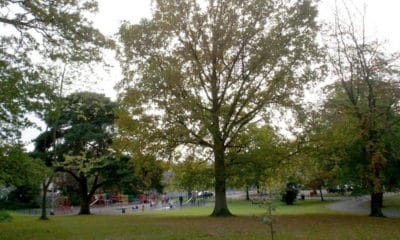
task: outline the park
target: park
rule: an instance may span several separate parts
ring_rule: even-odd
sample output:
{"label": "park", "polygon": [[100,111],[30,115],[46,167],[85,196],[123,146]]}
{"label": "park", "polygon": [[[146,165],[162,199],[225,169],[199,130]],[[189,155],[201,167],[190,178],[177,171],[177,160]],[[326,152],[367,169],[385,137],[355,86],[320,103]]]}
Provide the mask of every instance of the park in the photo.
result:
{"label": "park", "polygon": [[[247,201],[238,199],[229,200],[230,209],[235,216],[221,219],[207,217],[212,211],[212,205],[189,208],[180,208],[172,210],[142,211],[127,210],[125,214],[116,211],[110,214],[98,213],[89,216],[67,215],[51,217],[51,221],[38,221],[38,216],[15,215],[13,222],[0,224],[0,231],[3,240],[23,239],[141,239],[271,239],[269,228],[262,220],[262,216],[267,212],[265,207],[254,205]],[[306,198],[305,202],[298,199],[294,205],[290,206],[277,202],[276,211],[273,212],[275,239],[396,239],[400,231],[398,227],[400,217],[383,219],[371,218],[364,213],[353,213],[331,210],[326,206],[337,201],[330,200],[323,202],[317,199],[311,200]],[[400,214],[399,197],[397,196],[387,203],[387,208],[396,209]]]}
{"label": "park", "polygon": [[[385,15],[369,15],[384,7],[387,16],[400,4],[393,0],[379,5],[367,0],[337,1],[301,0],[161,0],[121,1],[111,5],[109,0],[50,1],[46,0],[2,0],[0,7],[0,239],[351,239],[397,239],[399,234],[400,201],[400,51],[378,31],[394,24],[392,19],[379,26],[369,26],[384,19]],[[399,36],[391,29],[393,37]]]}

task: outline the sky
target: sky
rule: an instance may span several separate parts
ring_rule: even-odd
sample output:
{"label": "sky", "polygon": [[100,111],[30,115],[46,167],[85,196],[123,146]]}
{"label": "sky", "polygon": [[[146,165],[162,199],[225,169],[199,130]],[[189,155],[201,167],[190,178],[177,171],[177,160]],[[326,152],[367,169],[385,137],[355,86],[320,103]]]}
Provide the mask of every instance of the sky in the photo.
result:
{"label": "sky", "polygon": [[[365,2],[366,6],[366,17],[367,35],[372,39],[379,39],[386,42],[386,47],[388,51],[400,51],[400,29],[398,25],[400,24],[400,0],[320,0],[319,7],[319,19],[325,21],[331,21],[334,16],[335,2],[339,3],[345,2],[351,10],[354,6],[362,11]],[[99,4],[99,11],[92,19],[95,27],[99,28],[103,33],[109,36],[115,35],[122,21],[128,21],[132,23],[137,23],[144,17],[151,18],[151,4],[152,0],[98,0]],[[98,75],[100,79],[100,83],[96,85],[94,90],[103,92],[108,96],[115,99],[117,93],[113,88],[116,83],[121,77],[120,69],[112,54],[107,56],[106,61],[114,66],[107,72],[100,69]]]}
{"label": "sky", "polygon": [[[325,21],[331,21],[334,16],[335,2],[339,3],[344,2],[352,9],[353,5],[362,10],[365,1],[366,7],[366,17],[367,35],[372,39],[379,39],[386,42],[386,47],[389,52],[400,51],[400,0],[320,0],[319,7],[319,19]],[[107,36],[115,36],[122,21],[128,21],[132,23],[137,23],[143,18],[147,18],[151,17],[151,4],[152,0],[98,0],[99,4],[99,12],[95,15],[90,17],[93,22],[95,27],[99,29]],[[114,86],[122,77],[120,69],[113,53],[106,55],[106,62],[113,66],[106,70],[98,67],[93,77],[97,84],[89,86],[88,90],[101,92],[115,100],[117,96]],[[39,130],[32,129],[23,132],[23,139],[28,145],[30,140],[39,134]]]}

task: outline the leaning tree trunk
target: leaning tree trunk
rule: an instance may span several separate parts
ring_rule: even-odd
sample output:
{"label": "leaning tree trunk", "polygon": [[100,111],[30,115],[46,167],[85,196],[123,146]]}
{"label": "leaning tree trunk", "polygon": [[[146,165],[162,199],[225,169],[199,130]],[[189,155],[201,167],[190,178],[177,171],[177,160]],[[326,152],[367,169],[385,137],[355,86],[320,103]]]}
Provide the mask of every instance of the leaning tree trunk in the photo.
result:
{"label": "leaning tree trunk", "polygon": [[211,216],[217,217],[232,216],[227,206],[226,191],[226,169],[224,156],[225,154],[223,144],[222,142],[217,142],[214,148],[214,152],[215,162],[214,166],[215,174],[215,204],[213,212]]}
{"label": "leaning tree trunk", "polygon": [[80,189],[80,208],[79,215],[89,215],[90,213],[90,201],[88,192],[87,179],[86,177],[82,177],[82,175],[79,181]]}
{"label": "leaning tree trunk", "polygon": [[319,187],[320,197],[321,201],[324,201],[324,199],[322,191],[322,186]]}

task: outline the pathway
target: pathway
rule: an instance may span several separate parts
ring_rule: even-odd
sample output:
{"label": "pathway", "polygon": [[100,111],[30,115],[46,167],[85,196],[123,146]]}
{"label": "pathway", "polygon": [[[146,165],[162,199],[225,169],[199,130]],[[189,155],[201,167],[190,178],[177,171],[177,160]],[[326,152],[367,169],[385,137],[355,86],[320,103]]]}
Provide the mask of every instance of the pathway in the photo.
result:
{"label": "pathway", "polygon": [[[345,200],[343,200],[331,203],[327,206],[329,209],[337,211],[345,212],[362,213],[369,214],[369,209],[364,206],[368,206],[368,202],[370,201],[370,197],[368,196],[363,196],[361,197],[350,197]],[[400,210],[394,210],[382,209],[383,214],[388,217],[400,217]]]}

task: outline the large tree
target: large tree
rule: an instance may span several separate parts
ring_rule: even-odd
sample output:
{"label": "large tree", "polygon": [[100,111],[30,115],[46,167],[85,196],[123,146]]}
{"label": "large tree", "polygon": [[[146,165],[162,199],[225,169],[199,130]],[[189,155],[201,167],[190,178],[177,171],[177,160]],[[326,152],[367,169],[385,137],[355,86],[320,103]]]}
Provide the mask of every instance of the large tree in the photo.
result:
{"label": "large tree", "polygon": [[350,165],[353,173],[357,173],[361,179],[362,185],[371,195],[370,216],[383,216],[381,209],[382,205],[383,194],[388,185],[386,185],[391,166],[398,165],[398,151],[393,143],[397,143],[398,127],[398,118],[400,94],[399,87],[399,59],[398,54],[386,54],[378,41],[368,41],[365,32],[365,26],[357,26],[350,15],[346,18],[337,16],[334,31],[335,44],[331,54],[331,65],[338,83],[333,84],[334,94],[329,106],[341,118],[345,117],[355,130],[355,138],[351,145],[347,147]]}
{"label": "large tree", "polygon": [[45,0],[26,1],[2,0],[0,4],[0,42],[1,46],[0,57],[0,143],[18,140],[21,128],[30,123],[25,113],[39,111],[43,108],[43,104],[50,95],[49,83],[53,79],[52,71],[45,62],[58,62],[88,62],[101,60],[101,49],[110,43],[99,31],[93,28],[90,21],[84,16],[88,13],[93,13],[97,11],[97,2],[92,0],[75,0],[71,1]]}
{"label": "large tree", "polygon": [[[125,165],[123,164],[115,164],[116,160],[111,149],[112,141],[115,132],[113,127],[115,116],[114,112],[115,104],[109,99],[101,94],[87,92],[73,93],[64,99],[63,108],[59,116],[49,113],[47,115],[46,122],[48,126],[48,130],[40,135],[36,140],[36,152],[41,153],[45,153],[45,157],[49,165],[53,166],[57,171],[68,173],[75,179],[78,185],[81,203],[80,214],[90,214],[89,203],[90,199],[97,189],[105,184],[109,181],[121,177],[116,170],[114,173],[114,178],[110,178],[109,169]],[[53,145],[53,141],[47,141],[54,137],[57,144]]]}
{"label": "large tree", "polygon": [[311,62],[312,53],[316,50],[314,40],[317,27],[315,20],[317,13],[316,7],[312,0],[290,1],[270,1],[252,0],[192,1],[156,0],[152,19],[144,19],[138,24],[125,23],[120,27],[119,38],[121,45],[119,56],[124,75],[121,87],[120,103],[126,113],[136,120],[153,118],[153,123],[150,136],[158,135],[161,143],[174,143],[168,146],[188,145],[203,146],[213,153],[216,201],[212,216],[223,216],[230,215],[226,199],[226,171],[225,154],[245,126],[261,114],[268,112],[271,106],[287,105],[298,96],[307,80],[305,66]]}

